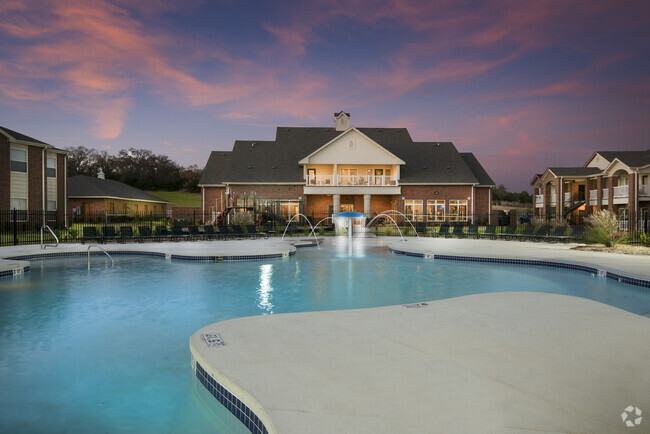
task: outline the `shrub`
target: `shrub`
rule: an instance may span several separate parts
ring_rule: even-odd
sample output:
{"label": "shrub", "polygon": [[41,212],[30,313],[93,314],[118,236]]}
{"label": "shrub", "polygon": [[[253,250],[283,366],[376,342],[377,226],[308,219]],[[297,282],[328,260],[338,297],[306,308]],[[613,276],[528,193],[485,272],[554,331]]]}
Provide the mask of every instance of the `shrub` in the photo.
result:
{"label": "shrub", "polygon": [[650,235],[649,235],[645,232],[641,232],[640,235],[640,239],[641,243],[645,246],[650,246]]}
{"label": "shrub", "polygon": [[585,233],[585,239],[590,242],[601,243],[608,247],[612,247],[621,242],[625,241],[628,235],[619,230],[619,221],[615,214],[609,210],[602,210],[585,219],[587,226]]}
{"label": "shrub", "polygon": [[386,227],[385,232],[385,236],[391,236],[393,235],[393,231],[391,227]]}
{"label": "shrub", "polygon": [[254,224],[253,218],[252,215],[245,213],[238,213],[234,215],[233,219],[232,224],[239,225],[249,225]]}

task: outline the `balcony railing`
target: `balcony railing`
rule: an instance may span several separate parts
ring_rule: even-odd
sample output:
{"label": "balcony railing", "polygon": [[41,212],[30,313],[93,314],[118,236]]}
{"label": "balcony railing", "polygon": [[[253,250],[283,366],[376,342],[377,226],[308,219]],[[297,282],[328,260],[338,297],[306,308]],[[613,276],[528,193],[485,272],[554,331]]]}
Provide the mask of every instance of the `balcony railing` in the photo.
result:
{"label": "balcony railing", "polygon": [[552,192],[550,196],[550,205],[555,205],[557,201],[556,194],[555,192]]}
{"label": "balcony railing", "polygon": [[535,195],[535,201],[536,207],[543,207],[544,200],[544,196],[541,194],[537,194],[539,195]]}
{"label": "balcony railing", "polygon": [[571,193],[569,192],[565,192],[564,195],[564,204],[566,205],[570,205],[571,203]]}
{"label": "balcony railing", "polygon": [[597,205],[598,200],[597,196],[598,192],[597,188],[596,190],[589,190],[589,205]]}
{"label": "balcony railing", "polygon": [[626,185],[622,186],[617,186],[613,188],[614,192],[614,196],[615,198],[619,198],[628,197],[629,189],[630,188]]}
{"label": "balcony railing", "polygon": [[307,179],[307,185],[310,186],[397,186],[398,184],[396,176],[378,175],[310,175]]}
{"label": "balcony railing", "polygon": [[643,185],[639,185],[639,196],[650,196],[650,185],[649,185],[641,184]]}
{"label": "balcony railing", "polygon": [[604,200],[608,200],[609,198],[609,190],[607,189],[603,189],[602,192],[602,199]]}

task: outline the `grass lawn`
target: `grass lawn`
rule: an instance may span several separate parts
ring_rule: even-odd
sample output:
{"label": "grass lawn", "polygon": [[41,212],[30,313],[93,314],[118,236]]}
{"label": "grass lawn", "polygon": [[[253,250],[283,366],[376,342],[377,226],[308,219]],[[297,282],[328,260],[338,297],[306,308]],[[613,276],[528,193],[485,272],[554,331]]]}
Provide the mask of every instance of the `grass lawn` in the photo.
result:
{"label": "grass lawn", "polygon": [[179,191],[148,191],[148,193],[165,200],[172,202],[172,206],[177,207],[201,207],[201,193],[190,193]]}

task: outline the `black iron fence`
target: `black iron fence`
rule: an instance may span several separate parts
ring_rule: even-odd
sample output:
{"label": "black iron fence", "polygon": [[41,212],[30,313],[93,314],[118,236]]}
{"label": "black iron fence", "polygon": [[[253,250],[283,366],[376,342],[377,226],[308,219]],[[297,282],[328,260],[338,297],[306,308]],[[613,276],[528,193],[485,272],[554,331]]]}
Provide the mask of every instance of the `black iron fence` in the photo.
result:
{"label": "black iron fence", "polygon": [[[0,210],[0,246],[35,244],[41,243],[41,233],[46,244],[54,240],[48,230],[41,231],[46,224],[56,235],[61,242],[78,242],[82,240],[84,227],[95,227],[98,233],[103,233],[105,227],[111,228],[119,236],[124,227],[130,227],[134,234],[138,234],[141,227],[148,227],[153,234],[158,227],[171,228],[175,226],[200,226],[209,221],[198,210],[189,210],[184,213],[164,214],[140,213],[125,215],[109,214],[105,212],[78,214],[73,212],[68,214],[53,212],[10,210]],[[460,225],[479,224],[482,230],[489,224],[504,228],[509,225],[526,225],[531,224],[539,226],[550,222],[537,220],[532,216],[523,214],[496,212],[490,215],[460,216],[447,216],[443,219],[432,215],[406,215],[402,213],[391,212],[370,216],[366,221],[370,231],[379,235],[397,235],[432,234],[441,224]],[[256,220],[246,213],[230,214],[227,221],[219,223],[235,225],[255,225],[276,234],[282,234],[287,225],[291,222],[291,232],[309,234],[312,227],[316,227],[316,234],[326,234],[332,230],[333,224],[331,215],[314,213],[292,217],[266,213],[256,216]],[[650,235],[650,226],[647,220],[622,221],[620,228],[630,243],[644,243]],[[551,223],[555,225],[564,225],[567,221]]]}

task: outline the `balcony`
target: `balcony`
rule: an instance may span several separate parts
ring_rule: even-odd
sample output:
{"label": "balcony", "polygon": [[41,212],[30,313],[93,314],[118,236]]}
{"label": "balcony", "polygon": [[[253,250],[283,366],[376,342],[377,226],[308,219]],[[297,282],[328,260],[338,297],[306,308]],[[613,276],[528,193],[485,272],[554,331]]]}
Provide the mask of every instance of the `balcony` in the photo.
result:
{"label": "balcony", "polygon": [[565,192],[564,195],[564,205],[566,206],[571,204],[571,193],[569,192]]}
{"label": "balcony", "polygon": [[624,204],[628,203],[629,186],[625,185],[621,186],[617,186],[613,187],[613,203],[616,204]]}
{"label": "balcony", "polygon": [[543,208],[544,200],[544,196],[541,194],[537,194],[539,195],[535,195],[535,207],[538,208]]}
{"label": "balcony", "polygon": [[382,175],[308,175],[306,183],[305,194],[400,194],[401,190],[396,176]]}
{"label": "balcony", "polygon": [[375,186],[379,187],[386,186],[397,186],[398,184],[396,176],[376,175],[326,175],[309,175],[307,181],[307,186]]}
{"label": "balcony", "polygon": [[639,197],[646,197],[650,196],[650,185],[641,184],[640,186],[639,184],[639,191],[638,193]]}
{"label": "balcony", "polygon": [[553,191],[550,196],[550,200],[549,204],[552,206],[555,206],[557,201],[557,197],[555,192]]}

